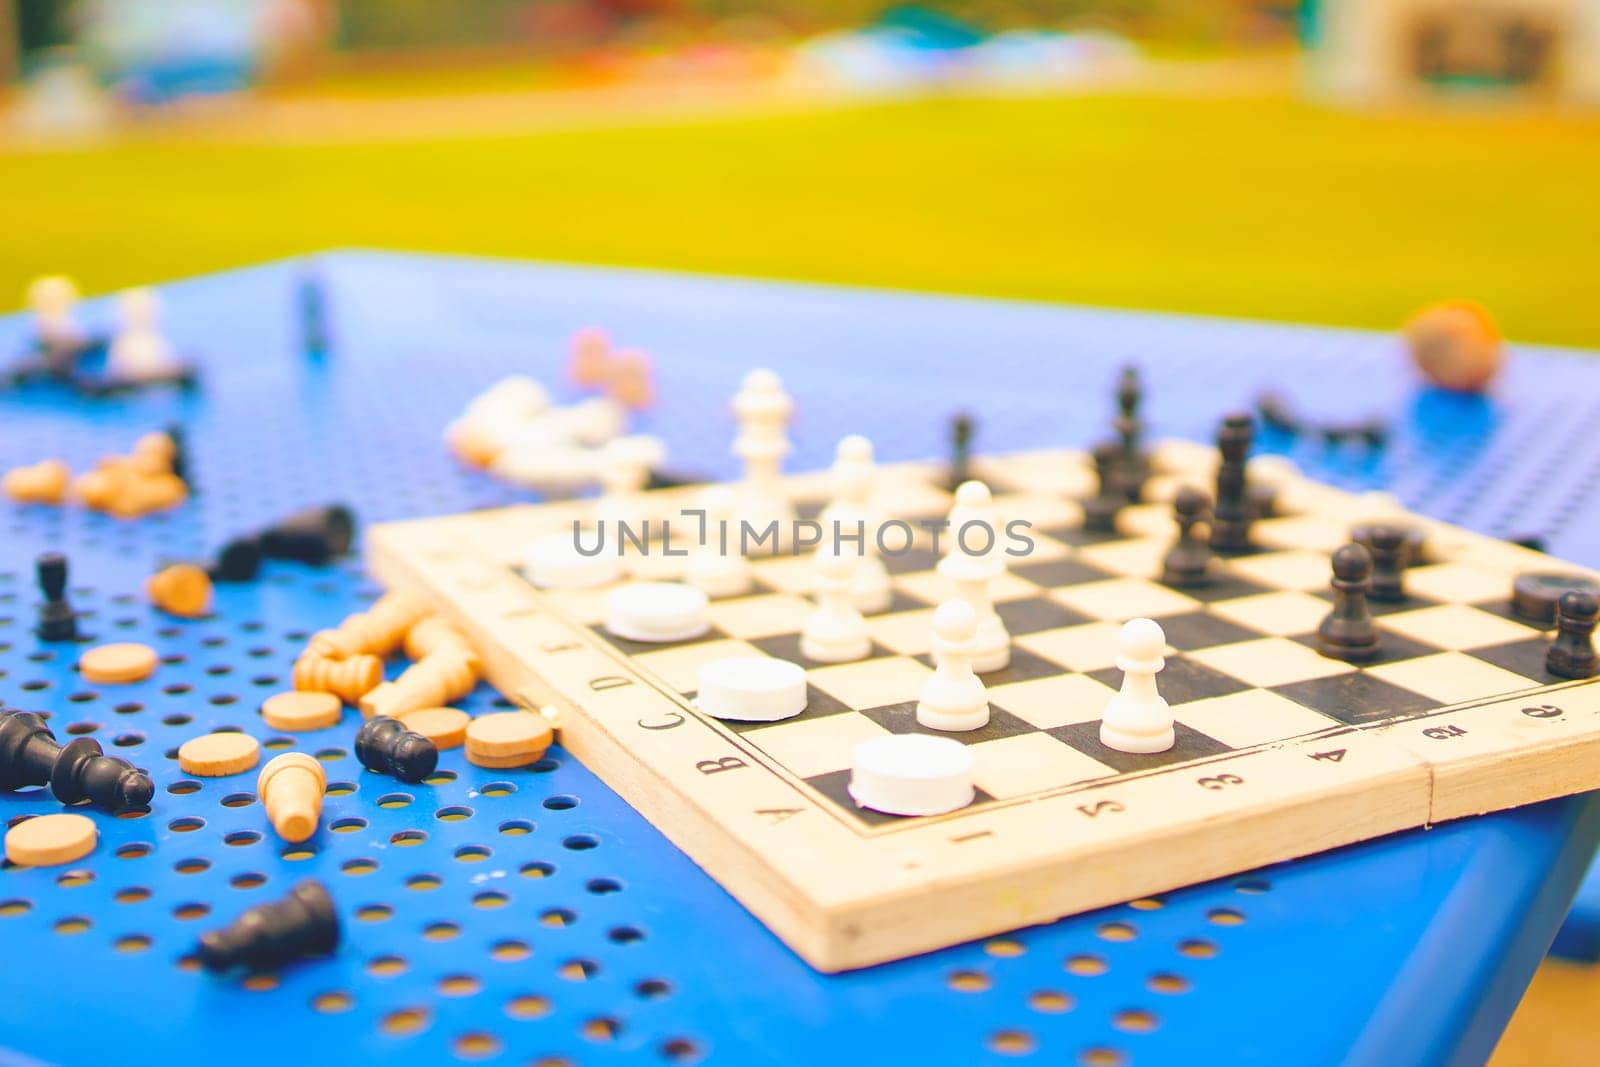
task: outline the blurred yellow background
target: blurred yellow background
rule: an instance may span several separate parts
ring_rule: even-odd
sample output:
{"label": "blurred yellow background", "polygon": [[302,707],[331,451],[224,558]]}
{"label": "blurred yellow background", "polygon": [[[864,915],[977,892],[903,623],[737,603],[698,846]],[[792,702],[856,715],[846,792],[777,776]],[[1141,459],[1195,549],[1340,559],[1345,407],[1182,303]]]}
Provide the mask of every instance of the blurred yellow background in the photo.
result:
{"label": "blurred yellow background", "polygon": [[[634,34],[604,48],[506,47],[326,49],[247,75],[246,92],[196,94],[155,104],[119,85],[112,117],[66,133],[39,130],[37,92],[16,91],[0,132],[0,195],[7,238],[0,253],[0,303],[17,305],[28,277],[66,270],[93,291],[344,245],[426,249],[708,271],[1389,328],[1426,300],[1461,295],[1484,302],[1518,340],[1600,344],[1600,303],[1583,297],[1600,234],[1600,116],[1541,93],[1359,106],[1305,97],[1305,62],[1283,4],[1203,3],[1211,18],[1157,16],[1197,5],[1139,3],[1035,5],[1073,25],[1153,30],[1150,41],[1126,36],[1136,60],[1086,65],[1086,77],[871,79],[798,33],[696,22],[681,6],[644,4]],[[396,3],[390,35],[442,33],[438,6]],[[829,25],[871,13],[872,5],[818,5]],[[385,7],[375,2],[344,5],[360,23]],[[56,50],[42,50],[36,68],[62,62]],[[696,27],[713,34],[717,47],[694,43]]]}

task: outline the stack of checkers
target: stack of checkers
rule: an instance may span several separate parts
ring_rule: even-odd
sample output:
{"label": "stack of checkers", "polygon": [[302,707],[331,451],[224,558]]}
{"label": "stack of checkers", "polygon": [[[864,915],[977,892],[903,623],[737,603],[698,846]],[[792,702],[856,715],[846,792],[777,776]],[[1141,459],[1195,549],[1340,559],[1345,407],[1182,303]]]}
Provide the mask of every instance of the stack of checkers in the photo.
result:
{"label": "stack of checkers", "polygon": [[541,715],[525,711],[509,711],[489,714],[472,719],[465,731],[466,756],[469,762],[484,768],[503,769],[526,766],[541,759],[553,740],[553,731],[549,722]]}

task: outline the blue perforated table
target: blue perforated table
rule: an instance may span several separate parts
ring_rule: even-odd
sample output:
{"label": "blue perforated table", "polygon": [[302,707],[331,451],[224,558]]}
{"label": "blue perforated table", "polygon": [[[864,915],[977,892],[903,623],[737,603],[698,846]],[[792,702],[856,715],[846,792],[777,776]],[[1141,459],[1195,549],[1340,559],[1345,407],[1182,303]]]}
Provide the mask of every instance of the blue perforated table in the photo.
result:
{"label": "blue perforated table", "polygon": [[[213,726],[238,726],[282,748],[258,715],[310,632],[334,623],[378,593],[353,558],[326,569],[271,564],[257,584],[222,588],[214,618],[173,622],[145,605],[141,584],[159,557],[204,555],[226,538],[306,504],[343,499],[368,522],[502,504],[524,494],[454,465],[438,442],[442,424],[495,378],[519,370],[557,384],[571,332],[592,322],[655,354],[664,400],[642,427],[667,439],[675,468],[729,477],[727,399],[749,366],[775,366],[800,403],[793,468],[822,465],[842,433],[866,432],[889,461],[941,453],[946,415],[960,406],[980,415],[980,450],[1086,443],[1106,425],[1115,368],[1136,360],[1147,370],[1150,421],[1161,436],[1207,437],[1218,414],[1277,384],[1326,418],[1380,412],[1395,421],[1394,441],[1379,455],[1298,446],[1294,457],[1314,474],[1347,486],[1388,486],[1418,510],[1496,534],[1543,533],[1559,556],[1600,564],[1600,452],[1590,444],[1600,407],[1600,366],[1578,352],[1523,348],[1486,402],[1423,390],[1388,335],[686,276],[345,252],[319,260],[331,303],[333,353],[311,362],[298,349],[294,264],[272,265],[165,286],[171,335],[205,367],[201,394],[88,402],[42,391],[0,395],[0,467],[58,455],[79,468],[173,419],[188,425],[199,496],[174,514],[128,523],[79,511],[5,506],[0,585],[0,699],[51,714],[58,732],[89,734],[153,772],[159,790],[148,814],[101,817],[99,850],[66,870],[0,869],[0,1044],[48,1063],[148,1062],[199,1055],[222,1062],[498,1062],[933,1063],[1469,1063],[1485,1057],[1558,925],[1600,835],[1600,808],[1580,797],[1395,837],[861,972],[826,977],[807,968],[651,827],[559,748],[529,771],[482,771],[449,752],[435,784],[407,787],[361,771],[350,752],[353,724],[305,736],[333,782],[323,831],[305,848],[286,848],[266,829],[252,778],[186,780],[173,757],[178,743]],[[337,957],[248,982],[210,978],[183,963],[198,934],[309,874],[329,884],[347,926]],[[50,546],[71,554],[73,598],[97,638],[149,642],[165,664],[144,684],[94,688],[73,671],[74,651],[35,640],[32,557]],[[0,819],[53,809],[47,796],[0,796]],[[26,323],[0,319],[0,353],[21,350]]]}

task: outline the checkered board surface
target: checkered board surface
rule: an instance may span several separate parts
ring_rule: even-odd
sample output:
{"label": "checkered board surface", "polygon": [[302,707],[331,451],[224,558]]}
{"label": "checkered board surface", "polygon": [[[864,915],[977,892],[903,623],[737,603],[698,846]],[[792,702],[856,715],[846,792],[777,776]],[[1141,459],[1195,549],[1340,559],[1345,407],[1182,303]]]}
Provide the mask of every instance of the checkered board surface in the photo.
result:
{"label": "checkered board surface", "polygon": [[[388,582],[421,589],[463,619],[485,646],[491,680],[521,704],[557,708],[566,743],[813,963],[826,969],[858,965],[1432,821],[1519,804],[1600,784],[1600,694],[1545,673],[1548,633],[1509,610],[1510,585],[1517,572],[1571,568],[1516,546],[1408,515],[1428,536],[1424,555],[1407,572],[1408,601],[1376,606],[1382,655],[1360,667],[1319,655],[1313,635],[1330,608],[1329,555],[1360,521],[1400,516],[1391,500],[1336,491],[1259,459],[1251,477],[1277,487],[1276,514],[1255,523],[1253,551],[1226,559],[1210,586],[1177,591],[1158,582],[1162,558],[1176,537],[1169,500],[1180,484],[1210,485],[1214,451],[1173,442],[1157,452],[1145,502],[1122,511],[1115,534],[1085,532],[1078,504],[1094,483],[1083,454],[1037,453],[975,461],[973,474],[991,485],[999,524],[1026,519],[1033,546],[991,589],[1013,641],[1010,666],[985,675],[992,717],[984,729],[952,736],[974,751],[978,797],[968,809],[934,819],[903,819],[857,808],[847,792],[852,747],[884,733],[919,732],[914,704],[931,667],[931,614],[953,592],[935,569],[938,553],[919,520],[943,518],[952,502],[934,465],[885,467],[877,506],[918,530],[910,552],[885,556],[895,592],[890,609],[868,618],[872,655],[850,664],[810,663],[798,650],[814,571],[807,555],[753,559],[754,588],[711,605],[712,629],[691,641],[649,645],[616,638],[602,626],[607,588],[540,592],[519,577],[518,560],[530,537],[583,519],[589,504],[567,502],[392,525],[374,533],[374,567]],[[1170,645],[1158,683],[1176,718],[1176,745],[1155,756],[1121,753],[1099,744],[1099,715],[1122,678],[1114,664],[1120,624],[1138,615],[1158,619]],[[698,715],[692,704],[699,669],[711,660],[740,655],[777,656],[808,668],[809,704],[801,716],[776,723],[723,723]],[[800,515],[815,515],[828,496],[824,474],[789,479]],[[655,555],[633,561],[635,578],[671,578],[683,560]],[[954,904],[965,879],[973,912],[954,922],[916,908]],[[694,504],[693,490],[653,494],[658,518]],[[1099,858],[1106,868],[1088,875],[1081,863]]]}

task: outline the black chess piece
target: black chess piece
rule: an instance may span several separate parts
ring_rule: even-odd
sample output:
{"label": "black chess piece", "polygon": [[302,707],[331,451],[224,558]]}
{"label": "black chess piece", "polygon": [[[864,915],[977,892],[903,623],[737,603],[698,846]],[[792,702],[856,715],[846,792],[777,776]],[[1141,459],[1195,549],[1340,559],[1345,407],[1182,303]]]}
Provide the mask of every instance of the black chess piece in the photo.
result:
{"label": "black chess piece", "polygon": [[223,545],[212,564],[206,569],[214,582],[245,582],[254,580],[258,575],[263,555],[260,537],[253,535],[246,535],[232,539]]}
{"label": "black chess piece", "polygon": [[1593,635],[1600,617],[1600,599],[1588,591],[1570,590],[1561,595],[1557,604],[1557,634],[1546,654],[1546,670],[1551,674],[1570,679],[1582,679],[1592,677],[1600,663],[1593,641]]}
{"label": "black chess piece", "polygon": [[308,266],[299,276],[296,293],[302,352],[310,359],[317,360],[326,355],[329,350],[326,308],[326,296],[322,278],[314,266]]}
{"label": "black chess piece", "polygon": [[1097,483],[1096,496],[1082,502],[1085,529],[1094,532],[1109,533],[1115,531],[1117,514],[1127,503],[1127,497],[1122,485],[1122,456],[1120,445],[1114,442],[1103,442],[1093,448],[1092,457]]}
{"label": "black chess piece", "polygon": [[286,517],[258,535],[264,558],[292,560],[315,565],[321,565],[348,552],[354,539],[356,521],[353,512],[344,505],[335,504],[303,510]]}
{"label": "black chess piece", "polygon": [[1247,463],[1254,432],[1252,416],[1244,413],[1233,413],[1224,418],[1217,436],[1217,445],[1220,455],[1216,479],[1216,491],[1210,542],[1214,550],[1225,553],[1245,552],[1251,548],[1251,527],[1257,515],[1250,499],[1247,478]]}
{"label": "black chess piece", "polygon": [[152,781],[125,760],[105,755],[98,742],[88,737],[75,738],[64,747],[59,744],[41,716],[25,712],[0,712],[0,791],[10,791],[28,786],[48,784],[57,800],[68,805],[86,800],[103,809],[115,812],[148,804],[154,793]]}
{"label": "black chess piece", "polygon": [[254,970],[267,970],[303,957],[331,954],[340,940],[340,925],[330,895],[320,882],[309,879],[299,883],[282,899],[248,909],[229,925],[201,936],[197,954],[200,962],[209,972],[218,973],[242,966]]}
{"label": "black chess piece", "polygon": [[407,730],[399,720],[390,717],[378,716],[367,721],[359,730],[355,739],[356,756],[363,766],[375,772],[392,776],[402,781],[412,783],[420,782],[432,774],[437,765],[438,751],[433,742],[425,736]]}
{"label": "black chess piece", "polygon": [[1174,497],[1174,515],[1179,531],[1178,539],[1164,558],[1161,582],[1166,585],[1178,588],[1190,588],[1208,584],[1211,580],[1210,570],[1213,554],[1202,531],[1209,518],[1210,501],[1202,490],[1189,486],[1183,486]]}
{"label": "black chess piece", "polygon": [[1120,376],[1117,391],[1118,414],[1113,423],[1121,455],[1123,490],[1131,504],[1140,502],[1149,473],[1149,459],[1143,449],[1144,426],[1141,415],[1143,388],[1137,367],[1130,365],[1124,367]]}
{"label": "black chess piece", "polygon": [[1371,589],[1368,595],[1371,601],[1386,603],[1401,603],[1409,599],[1405,587],[1405,570],[1409,563],[1410,542],[1407,530],[1403,527],[1385,524],[1375,524],[1367,529],[1366,543],[1373,560]]}
{"label": "black chess piece", "polygon": [[52,642],[77,640],[79,635],[76,614],[66,598],[66,589],[68,578],[67,558],[62,554],[53,552],[40,555],[36,561],[37,580],[45,599],[39,608],[36,632],[41,640]]}
{"label": "black chess piece", "polygon": [[976,425],[974,416],[967,412],[959,412],[950,419],[949,428],[950,461],[945,480],[945,488],[953,492],[956,487],[970,479],[970,463],[972,443],[975,435]]}
{"label": "black chess piece", "polygon": [[1332,556],[1334,608],[1320,625],[1317,634],[1317,647],[1324,656],[1351,662],[1363,662],[1373,658],[1379,653],[1379,636],[1368,605],[1367,598],[1372,579],[1373,559],[1366,547],[1356,542],[1339,547]]}
{"label": "black chess piece", "polygon": [[171,423],[163,430],[174,445],[170,463],[171,472],[186,483],[190,495],[195,495],[196,487],[191,478],[191,469],[187,435],[184,427],[177,423]]}

